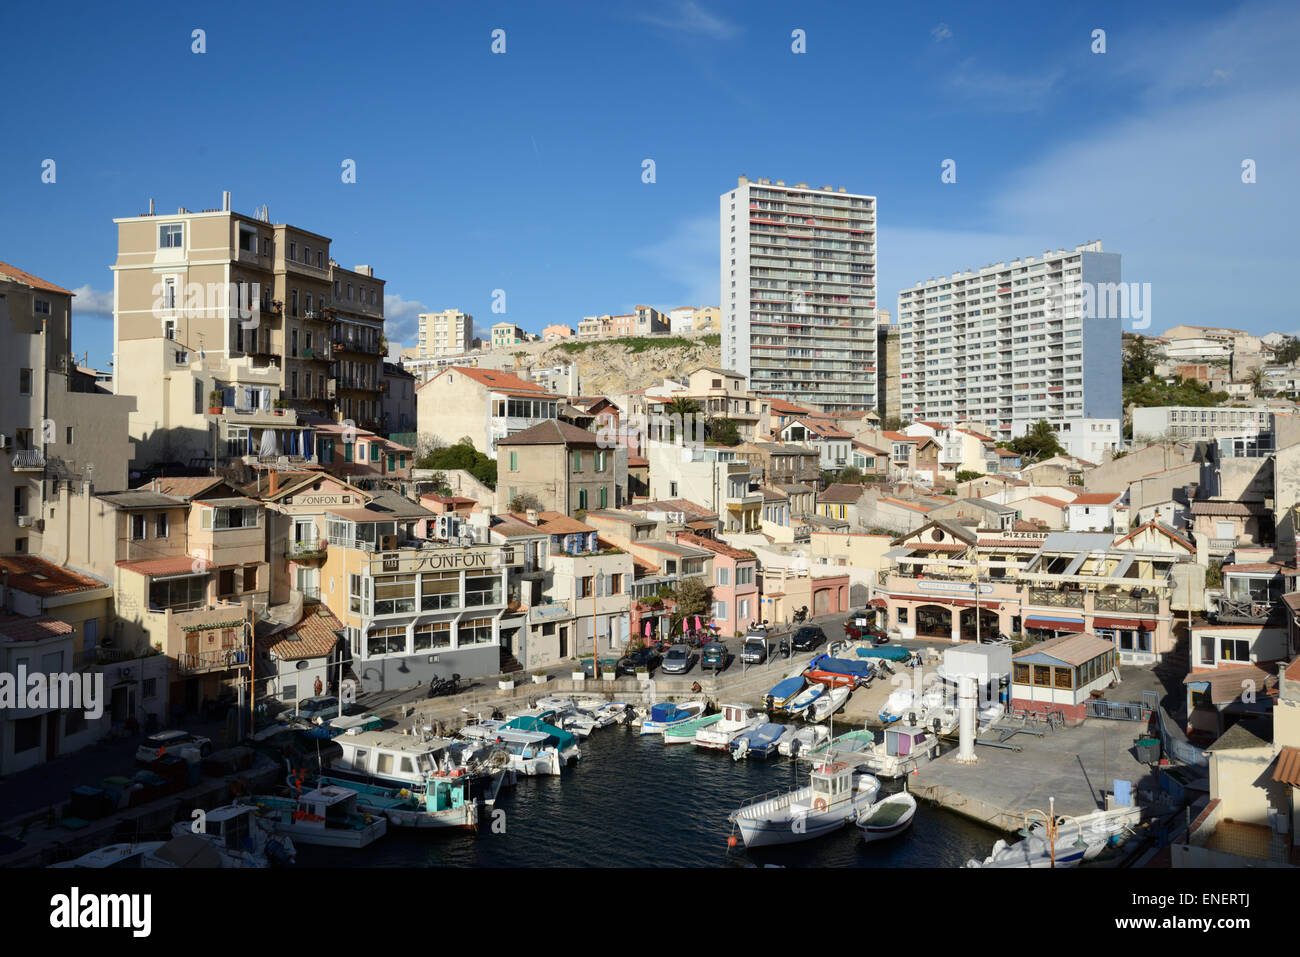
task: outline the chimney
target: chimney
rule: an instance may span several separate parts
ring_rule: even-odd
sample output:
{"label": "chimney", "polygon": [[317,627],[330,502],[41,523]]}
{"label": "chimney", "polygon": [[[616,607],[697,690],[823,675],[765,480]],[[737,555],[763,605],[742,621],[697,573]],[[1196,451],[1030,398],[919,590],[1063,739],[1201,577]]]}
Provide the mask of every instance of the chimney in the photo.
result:
{"label": "chimney", "polygon": [[278,494],[279,489],[278,470],[273,468],[270,472],[269,481],[269,495],[272,496]]}
{"label": "chimney", "polygon": [[231,207],[231,191],[223,191],[222,198],[222,212],[229,212]]}
{"label": "chimney", "polygon": [[155,203],[154,198],[151,197],[149,200],[149,215],[155,215]]}
{"label": "chimney", "polygon": [[526,518],[529,523],[536,524],[539,519],[537,510],[532,508],[526,509]]}

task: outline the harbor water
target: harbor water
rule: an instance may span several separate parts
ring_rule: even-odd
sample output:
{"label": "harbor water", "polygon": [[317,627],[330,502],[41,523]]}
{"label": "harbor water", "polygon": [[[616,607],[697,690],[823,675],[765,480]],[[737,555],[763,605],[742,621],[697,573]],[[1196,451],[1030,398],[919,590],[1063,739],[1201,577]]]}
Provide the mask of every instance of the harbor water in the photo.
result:
{"label": "harbor water", "polygon": [[[640,736],[630,728],[617,726],[597,731],[581,743],[582,761],[559,777],[520,778],[517,786],[504,792],[496,807],[503,815],[484,810],[478,834],[463,832],[418,833],[395,828],[372,846],[358,851],[306,846],[298,847],[298,865],[313,867],[710,867],[778,865],[788,867],[956,867],[987,855],[1000,833],[922,802],[910,829],[895,839],[867,844],[852,824],[830,836],[804,843],[746,851],[737,833],[737,847],[728,849],[729,813],[750,798],[772,790],[807,785],[809,765],[774,756],[768,760],[733,761],[730,755],[685,744],[666,747],[658,736]],[[900,790],[901,782],[882,782],[882,791]]]}

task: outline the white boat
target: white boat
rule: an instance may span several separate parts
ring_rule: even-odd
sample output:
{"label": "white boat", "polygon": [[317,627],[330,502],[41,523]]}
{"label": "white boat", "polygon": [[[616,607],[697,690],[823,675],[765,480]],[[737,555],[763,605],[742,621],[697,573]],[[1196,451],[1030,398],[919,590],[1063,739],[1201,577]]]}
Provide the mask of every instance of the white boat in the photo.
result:
{"label": "white boat", "polygon": [[984,730],[1001,719],[1005,713],[1005,706],[1000,702],[992,702],[979,709],[977,716],[978,726],[980,730]]}
{"label": "white boat", "polygon": [[265,868],[272,863],[285,864],[292,863],[296,852],[290,839],[276,833],[273,827],[258,817],[254,809],[247,805],[233,804],[218,807],[206,812],[202,819],[201,831],[194,831],[195,821],[185,821],[174,824],[171,830],[173,838],[191,834],[212,844],[224,856],[222,867]]}
{"label": "white boat", "polygon": [[993,846],[991,855],[982,861],[969,860],[965,867],[1030,868],[1072,867],[1097,857],[1109,844],[1122,842],[1141,821],[1141,809],[1135,806],[1096,811],[1078,818],[1058,816],[1058,828],[1054,843],[1047,839],[1045,824],[1040,818],[1031,824],[1028,836],[1011,845],[1000,839]]}
{"label": "white boat", "polygon": [[558,726],[572,733],[580,739],[584,739],[599,726],[595,718],[591,715],[579,710],[574,711],[561,715],[558,719]]}
{"label": "white boat", "polygon": [[891,838],[901,833],[911,825],[918,804],[914,797],[906,790],[884,798],[859,814],[856,822],[862,834],[864,841],[871,842]]}
{"label": "white boat", "polygon": [[136,869],[215,868],[237,866],[214,845],[195,834],[186,834],[164,841],[117,843],[96,849],[74,859],[50,865],[53,869]]}
{"label": "white boat", "polygon": [[814,700],[808,707],[806,717],[812,721],[820,721],[837,712],[847,701],[851,694],[852,688],[845,686],[831,688],[825,693]]}
{"label": "white boat", "polygon": [[[429,777],[424,789],[396,788],[345,781],[322,776],[313,781],[315,787],[334,785],[356,791],[358,795],[358,808],[361,812],[382,815],[394,827],[426,830],[448,828],[477,829],[479,803],[470,796],[470,778],[458,768],[452,774]],[[291,778],[289,784],[294,787],[297,779]]]}
{"label": "white boat", "polygon": [[779,741],[777,746],[778,754],[789,757],[797,757],[808,753],[813,749],[826,743],[830,738],[830,730],[827,726],[819,724],[809,724],[802,727],[790,726]]}
{"label": "white boat", "polygon": [[289,837],[299,844],[306,844],[357,849],[367,846],[387,833],[388,821],[383,815],[364,812],[357,805],[357,792],[340,786],[325,786],[303,793],[295,799],[259,795],[246,799],[273,828],[277,834]]}
{"label": "white boat", "polygon": [[597,722],[597,727],[606,727],[613,724],[621,724],[626,722],[630,714],[630,709],[628,704],[624,702],[604,702],[587,710]]}
{"label": "white boat", "polygon": [[733,812],[728,818],[739,831],[747,847],[792,843],[814,839],[837,830],[873,804],[879,791],[879,782],[871,775],[859,772],[847,762],[816,765],[811,773],[809,785],[774,797],[762,796]]}
{"label": "white boat", "polygon": [[926,727],[894,725],[885,729],[881,740],[859,753],[863,767],[882,778],[891,779],[906,775],[920,764],[927,763],[938,753],[939,738]]}
{"label": "white boat", "polygon": [[729,750],[732,741],[745,731],[752,729],[763,723],[765,718],[748,705],[738,704],[723,705],[721,710],[722,718],[717,722],[698,728],[694,739],[696,746],[716,750]]}
{"label": "white boat", "polygon": [[788,702],[786,710],[791,716],[803,714],[820,697],[826,692],[826,685],[814,682]]}
{"label": "white boat", "polygon": [[[927,709],[920,717],[920,725],[939,735],[945,735],[952,734],[959,726],[959,713],[956,707],[949,705],[941,705]],[[903,720],[907,721],[906,715]]]}
{"label": "white boat", "polygon": [[878,720],[887,725],[899,721],[906,712],[912,708],[916,697],[915,692],[910,689],[898,689],[890,695],[878,714]]}
{"label": "white boat", "polygon": [[551,710],[560,715],[577,710],[581,707],[572,696],[553,695],[543,697],[537,700],[536,707],[542,710]]}
{"label": "white boat", "polygon": [[705,713],[708,702],[694,701],[678,705],[668,702],[654,705],[642,723],[640,730],[640,735],[663,734],[666,730],[683,725]]}

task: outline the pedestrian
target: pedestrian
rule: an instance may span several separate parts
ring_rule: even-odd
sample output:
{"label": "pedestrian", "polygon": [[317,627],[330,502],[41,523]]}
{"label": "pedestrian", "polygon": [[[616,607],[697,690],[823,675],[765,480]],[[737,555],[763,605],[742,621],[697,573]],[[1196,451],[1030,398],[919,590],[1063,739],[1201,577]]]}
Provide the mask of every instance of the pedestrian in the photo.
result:
{"label": "pedestrian", "polygon": [[322,684],[321,677],[317,676],[314,683],[314,695],[319,697],[322,693],[323,686]]}

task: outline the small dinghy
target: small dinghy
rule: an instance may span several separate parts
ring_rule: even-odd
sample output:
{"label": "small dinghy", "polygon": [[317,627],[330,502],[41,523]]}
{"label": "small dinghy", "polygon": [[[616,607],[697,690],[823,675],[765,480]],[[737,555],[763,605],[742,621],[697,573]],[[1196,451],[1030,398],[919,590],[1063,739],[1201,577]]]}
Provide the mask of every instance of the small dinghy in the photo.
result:
{"label": "small dinghy", "polygon": [[739,760],[750,757],[768,758],[776,749],[778,742],[786,730],[786,725],[775,723],[765,723],[743,733],[730,743],[733,760]]}
{"label": "small dinghy", "polygon": [[825,686],[819,683],[812,683],[803,691],[790,701],[786,708],[787,712],[792,715],[800,715],[805,713],[812,704],[816,700],[827,690]]}
{"label": "small dinghy", "polygon": [[912,708],[915,698],[915,693],[910,689],[898,689],[891,694],[878,714],[878,718],[882,724],[887,725],[899,721],[904,714]]}
{"label": "small dinghy", "polygon": [[915,798],[908,791],[903,791],[879,801],[858,815],[857,824],[865,842],[879,841],[897,836],[909,827],[915,814],[917,805]]}
{"label": "small dinghy", "polygon": [[655,704],[639,729],[642,735],[661,734],[667,730],[693,720],[703,714],[707,707],[707,702],[698,701],[677,705],[670,703]]}
{"label": "small dinghy", "polygon": [[764,698],[765,705],[770,710],[784,710],[787,704],[793,700],[803,689],[806,682],[802,674],[786,678],[779,682],[768,691]]}
{"label": "small dinghy", "polygon": [[851,693],[851,688],[842,686],[832,688],[812,702],[807,711],[808,720],[819,721],[828,717],[840,709],[847,701]]}

